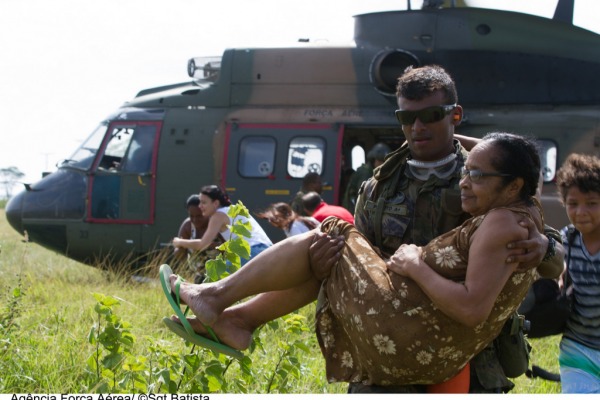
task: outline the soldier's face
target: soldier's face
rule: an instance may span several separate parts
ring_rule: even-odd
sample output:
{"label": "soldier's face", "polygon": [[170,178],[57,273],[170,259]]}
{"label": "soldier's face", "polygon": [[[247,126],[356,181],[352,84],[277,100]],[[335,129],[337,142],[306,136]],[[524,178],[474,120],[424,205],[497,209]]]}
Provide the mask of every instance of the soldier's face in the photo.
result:
{"label": "soldier's face", "polygon": [[[452,112],[440,120],[435,122],[423,123],[418,117],[411,125],[402,125],[402,127],[405,137],[413,158],[420,161],[436,161],[445,157],[454,152],[453,141],[455,124]],[[400,97],[398,101],[399,110],[416,111],[422,110],[434,106],[446,105],[443,91],[437,91],[431,95],[420,100],[411,100]]]}

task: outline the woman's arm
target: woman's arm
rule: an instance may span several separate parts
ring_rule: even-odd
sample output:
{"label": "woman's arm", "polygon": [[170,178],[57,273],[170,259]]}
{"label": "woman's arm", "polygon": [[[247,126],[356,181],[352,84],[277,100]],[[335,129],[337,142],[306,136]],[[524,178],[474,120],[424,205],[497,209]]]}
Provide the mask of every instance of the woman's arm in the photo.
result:
{"label": "woman's arm", "polygon": [[184,239],[188,239],[191,238],[192,230],[192,224],[190,218],[186,218],[182,223],[179,229],[177,237]]}
{"label": "woman's arm", "polygon": [[413,279],[440,310],[450,317],[470,327],[474,327],[486,320],[490,313],[498,295],[518,264],[516,263],[507,264],[506,260],[509,253],[507,243],[527,237],[527,230],[518,224],[518,216],[508,210],[500,209],[489,212],[471,239],[466,277],[464,283],[455,282],[445,278],[438,274],[421,259],[421,249],[413,245],[401,247],[390,260],[387,267],[392,271]]}
{"label": "woman's arm", "polygon": [[544,228],[544,234],[540,233],[533,222],[529,218],[524,218],[518,222],[524,227],[528,229],[529,235],[527,239],[514,242],[508,244],[508,248],[512,251],[507,259],[507,263],[518,262],[518,271],[522,272],[536,267],[538,272],[543,278],[557,278],[563,270],[564,258],[564,249],[561,242],[562,240],[560,233],[555,229],[547,225]]}
{"label": "woman's arm", "polygon": [[201,251],[209,247],[219,233],[229,222],[227,215],[221,212],[217,212],[209,218],[208,226],[201,239],[189,239],[173,238],[173,246],[200,251]]}

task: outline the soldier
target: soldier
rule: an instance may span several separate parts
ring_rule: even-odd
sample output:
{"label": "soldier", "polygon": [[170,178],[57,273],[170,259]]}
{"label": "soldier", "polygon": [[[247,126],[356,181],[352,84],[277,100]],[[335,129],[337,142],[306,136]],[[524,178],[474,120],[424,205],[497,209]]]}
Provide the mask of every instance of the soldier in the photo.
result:
{"label": "soldier", "polygon": [[390,152],[390,148],[384,143],[376,143],[367,154],[367,162],[359,167],[357,169],[352,175],[345,191],[343,202],[344,207],[353,214],[355,209],[357,196],[358,196],[358,191],[362,183],[372,177],[374,169],[382,164],[387,154]]}
{"label": "soldier", "polygon": [[[454,81],[444,69],[438,66],[425,66],[420,68],[409,67],[398,80],[397,97],[399,110],[395,111],[406,138],[406,144],[388,155],[383,165],[375,171],[375,175],[361,186],[355,212],[355,226],[385,255],[390,256],[403,243],[421,246],[464,222],[470,216],[462,211],[459,185],[461,168],[468,152],[455,137],[455,127],[459,125],[463,116],[463,110],[459,103]],[[510,391],[515,385],[506,378],[492,344],[471,361],[471,381],[470,392],[497,393]],[[516,244],[530,252],[517,257],[527,257],[532,267],[537,266],[548,248],[548,255],[559,270],[562,265],[561,257],[554,254],[555,246],[548,246],[548,242],[555,239],[533,234],[529,240]],[[417,386],[392,387],[351,384],[348,393],[424,392],[424,388]],[[470,147],[478,140],[460,136],[461,141]]]}

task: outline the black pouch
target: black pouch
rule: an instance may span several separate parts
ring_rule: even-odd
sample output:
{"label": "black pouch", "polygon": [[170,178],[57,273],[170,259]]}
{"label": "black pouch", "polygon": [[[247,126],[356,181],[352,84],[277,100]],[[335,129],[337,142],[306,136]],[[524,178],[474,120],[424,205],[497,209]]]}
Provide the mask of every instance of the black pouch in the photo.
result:
{"label": "black pouch", "polygon": [[563,333],[567,321],[571,313],[573,298],[572,291],[573,289],[569,274],[569,266],[571,255],[571,250],[574,239],[578,232],[574,228],[570,226],[568,230],[567,236],[569,247],[564,276],[564,283],[562,291],[555,279],[539,279],[533,283],[525,300],[519,308],[519,313],[523,314],[528,322],[527,336],[530,338],[539,338]]}
{"label": "black pouch", "polygon": [[530,324],[527,334],[529,338],[539,338],[563,333],[567,321],[571,312],[572,304],[572,297],[569,290],[560,290],[557,281],[550,279],[541,279],[533,283],[531,290],[534,294],[535,302],[530,309],[520,308],[520,312],[523,312]]}
{"label": "black pouch", "polygon": [[531,347],[526,338],[524,332],[524,328],[525,318],[517,313],[514,313],[505,324],[501,332],[494,342],[498,359],[506,376],[510,378],[515,378],[525,373],[529,366],[529,356]]}

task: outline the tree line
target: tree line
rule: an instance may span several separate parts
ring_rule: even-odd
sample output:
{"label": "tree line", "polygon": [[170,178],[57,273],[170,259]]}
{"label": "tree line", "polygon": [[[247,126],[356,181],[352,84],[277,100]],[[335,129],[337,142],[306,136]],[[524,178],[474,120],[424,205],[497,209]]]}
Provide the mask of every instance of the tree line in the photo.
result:
{"label": "tree line", "polygon": [[14,166],[4,168],[0,168],[0,187],[4,187],[4,191],[0,191],[0,196],[6,199],[10,198],[12,194],[12,190],[17,183],[26,175],[16,167]]}

